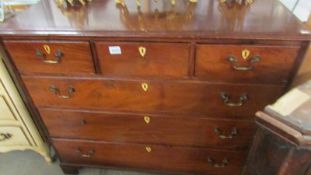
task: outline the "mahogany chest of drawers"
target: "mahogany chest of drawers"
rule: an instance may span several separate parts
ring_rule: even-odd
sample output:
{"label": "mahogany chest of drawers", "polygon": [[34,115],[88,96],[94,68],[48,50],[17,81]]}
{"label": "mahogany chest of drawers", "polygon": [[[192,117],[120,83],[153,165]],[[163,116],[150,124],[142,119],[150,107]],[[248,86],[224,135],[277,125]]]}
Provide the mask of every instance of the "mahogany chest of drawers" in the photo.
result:
{"label": "mahogany chest of drawers", "polygon": [[93,1],[86,6],[76,9],[64,9],[55,5],[54,1],[44,0],[0,26],[2,52],[6,57],[6,63],[38,125],[42,128],[42,133],[54,147],[61,161],[61,165],[65,173],[77,173],[77,168],[89,166],[126,168],[167,173],[237,175],[242,173],[248,151],[255,129],[253,120],[255,112],[274,101],[286,91],[303,57],[310,40],[310,33],[279,1],[261,0],[245,6],[228,6],[217,0],[179,1],[172,5],[169,1],[144,1],[138,8],[133,0],[118,4],[113,0]]}

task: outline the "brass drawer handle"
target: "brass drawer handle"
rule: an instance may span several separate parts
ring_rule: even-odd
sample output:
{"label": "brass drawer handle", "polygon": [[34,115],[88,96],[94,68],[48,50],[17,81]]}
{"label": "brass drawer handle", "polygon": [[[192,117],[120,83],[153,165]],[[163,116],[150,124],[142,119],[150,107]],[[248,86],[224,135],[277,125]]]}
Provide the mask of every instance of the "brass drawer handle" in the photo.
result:
{"label": "brass drawer handle", "polygon": [[53,60],[51,60],[47,59],[47,55],[40,50],[38,49],[36,49],[36,55],[37,57],[41,57],[43,62],[47,64],[59,64],[64,55],[62,51],[60,49],[56,49],[58,50],[56,51],[54,57],[55,55],[55,59]]}
{"label": "brass drawer handle", "polygon": [[226,158],[225,157],[221,163],[218,163],[213,159],[209,157],[208,158],[208,163],[214,167],[215,168],[222,168],[226,167],[229,163],[229,160]]}
{"label": "brass drawer handle", "polygon": [[238,62],[236,57],[232,55],[227,58],[230,63],[232,68],[237,71],[250,71],[254,69],[254,64],[260,61],[261,59],[261,57],[259,56],[254,56],[250,58],[249,57],[248,64],[250,65],[246,66],[242,66],[238,65],[238,63],[236,62]]}
{"label": "brass drawer handle", "polygon": [[87,158],[92,158],[94,156],[95,152],[95,151],[96,150],[92,149],[88,151],[86,152],[88,153],[83,153],[81,149],[79,148],[78,147],[77,152],[80,156],[80,157]]}
{"label": "brass drawer handle", "polygon": [[224,132],[225,131],[223,131],[219,128],[215,128],[214,131],[217,135],[218,133],[219,138],[224,140],[225,139],[234,139],[232,138],[238,134],[238,132],[237,128],[233,128],[230,134],[229,135],[225,135]]}
{"label": "brass drawer handle", "polygon": [[244,105],[247,101],[249,99],[247,94],[245,93],[240,96],[239,101],[235,103],[236,102],[230,102],[230,94],[229,96],[226,92],[222,92],[221,91],[220,96],[226,105],[230,107],[239,107]]}
{"label": "brass drawer handle", "polygon": [[9,133],[0,133],[0,142],[3,141],[7,140],[11,138],[12,138],[13,135]]}
{"label": "brass drawer handle", "polygon": [[75,92],[75,88],[74,88],[71,86],[70,85],[67,89],[67,95],[62,94],[60,90],[55,85],[51,85],[49,89],[50,91],[51,92],[56,95],[60,98],[64,99],[68,99],[72,97],[74,92]]}

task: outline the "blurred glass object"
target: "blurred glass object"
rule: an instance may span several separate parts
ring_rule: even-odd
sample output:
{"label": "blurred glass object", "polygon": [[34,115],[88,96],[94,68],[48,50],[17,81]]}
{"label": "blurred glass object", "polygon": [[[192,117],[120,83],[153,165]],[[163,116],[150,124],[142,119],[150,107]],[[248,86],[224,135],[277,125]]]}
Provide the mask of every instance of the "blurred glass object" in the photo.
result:
{"label": "blurred glass object", "polygon": [[74,8],[78,8],[82,6],[86,6],[88,2],[89,3],[93,0],[55,0],[58,7],[64,9]]}
{"label": "blurred glass object", "polygon": [[20,11],[22,11],[26,9],[30,6],[40,1],[41,0],[0,0],[0,22],[2,22],[11,17],[15,14]]}

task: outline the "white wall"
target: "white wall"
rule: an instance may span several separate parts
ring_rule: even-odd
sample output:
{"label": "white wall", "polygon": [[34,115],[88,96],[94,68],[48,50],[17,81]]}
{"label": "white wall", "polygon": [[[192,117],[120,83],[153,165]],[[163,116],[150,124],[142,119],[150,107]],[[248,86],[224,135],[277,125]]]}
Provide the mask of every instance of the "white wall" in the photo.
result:
{"label": "white wall", "polygon": [[302,21],[307,21],[311,11],[311,0],[279,0],[284,3],[286,7],[287,7]]}

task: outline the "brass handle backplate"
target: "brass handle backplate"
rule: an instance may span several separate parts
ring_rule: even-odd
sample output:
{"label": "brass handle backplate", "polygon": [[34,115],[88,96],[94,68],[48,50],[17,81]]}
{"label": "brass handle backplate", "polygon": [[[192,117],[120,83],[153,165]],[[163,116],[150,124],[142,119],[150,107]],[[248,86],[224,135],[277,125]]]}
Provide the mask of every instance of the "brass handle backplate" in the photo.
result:
{"label": "brass handle backplate", "polygon": [[[42,58],[42,62],[46,63],[47,64],[58,64],[62,61],[61,60],[64,56],[63,52],[59,49],[57,49],[54,55],[55,57],[55,59],[51,60],[53,59],[47,59],[47,54],[43,53],[41,50],[37,49],[36,48],[35,54],[36,52],[36,56]],[[46,52],[50,52],[51,51],[45,48]]]}
{"label": "brass handle backplate", "polygon": [[238,132],[237,128],[233,128],[230,134],[226,135],[225,136],[224,130],[223,132],[220,128],[216,128],[215,127],[214,132],[218,134],[219,138],[224,140],[225,139],[233,139],[235,135],[236,136],[238,133]]}
{"label": "brass handle backplate", "polygon": [[13,135],[9,133],[0,133],[0,141],[4,141],[9,139],[12,138]]}
{"label": "brass handle backplate", "polygon": [[244,105],[247,101],[249,99],[247,94],[245,93],[243,93],[240,97],[238,102],[230,102],[231,99],[230,94],[229,96],[226,92],[222,92],[221,91],[220,96],[225,104],[230,107],[239,107]]}
{"label": "brass handle backplate", "polygon": [[254,56],[248,59],[248,65],[246,66],[240,66],[238,63],[238,61],[236,57],[231,55],[226,59],[230,62],[232,68],[237,71],[250,71],[254,69],[254,64],[260,61],[261,59],[261,57],[259,56]]}
{"label": "brass handle backplate", "polygon": [[90,158],[94,156],[95,152],[95,151],[96,150],[92,149],[88,151],[86,152],[88,153],[83,153],[81,149],[79,148],[78,147],[77,152],[80,156],[81,157],[86,158]]}
{"label": "brass handle backplate", "polygon": [[208,163],[214,167],[217,168],[222,168],[226,167],[229,163],[229,160],[226,158],[225,157],[221,163],[218,163],[213,159],[209,157],[208,158]]}
{"label": "brass handle backplate", "polygon": [[51,92],[56,95],[60,98],[64,99],[68,99],[72,97],[74,92],[75,92],[75,88],[74,88],[71,86],[70,85],[67,89],[67,93],[66,91],[67,94],[65,95],[59,90],[60,89],[55,86],[56,85],[51,85],[49,88],[50,92]]}

